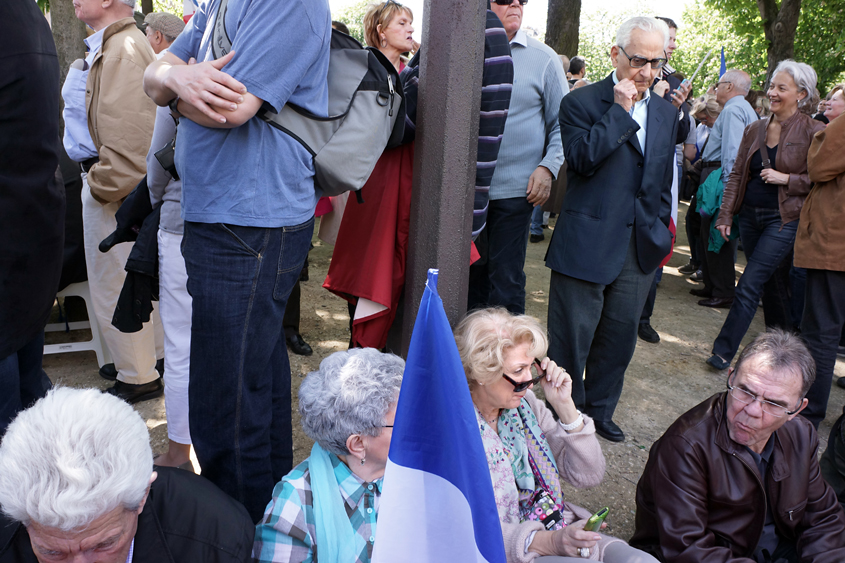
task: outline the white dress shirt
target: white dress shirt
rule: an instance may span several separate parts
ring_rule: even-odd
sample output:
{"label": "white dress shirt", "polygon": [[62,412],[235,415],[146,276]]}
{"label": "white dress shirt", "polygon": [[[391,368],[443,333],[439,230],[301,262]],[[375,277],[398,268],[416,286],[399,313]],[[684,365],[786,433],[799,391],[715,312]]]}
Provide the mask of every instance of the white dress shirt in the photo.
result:
{"label": "white dress shirt", "polygon": [[[648,105],[650,98],[650,89],[646,89],[641,100],[634,103],[630,112],[631,117],[641,126],[636,134],[639,143],[644,155],[646,150],[646,126],[648,115]],[[614,84],[620,83],[615,70],[611,73]]]}

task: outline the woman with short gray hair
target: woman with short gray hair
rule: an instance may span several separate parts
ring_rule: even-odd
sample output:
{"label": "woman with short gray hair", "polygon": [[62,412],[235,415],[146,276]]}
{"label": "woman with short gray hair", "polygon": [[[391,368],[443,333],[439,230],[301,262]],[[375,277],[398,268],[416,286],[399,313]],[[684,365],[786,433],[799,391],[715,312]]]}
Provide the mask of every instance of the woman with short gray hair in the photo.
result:
{"label": "woman with short gray hair", "polygon": [[[753,123],[746,128],[737,153],[737,158],[725,188],[716,226],[725,240],[729,240],[733,226],[734,216],[738,215],[739,230],[748,263],[737,285],[735,297],[721,330],[713,345],[713,355],[705,362],[718,370],[728,369],[753,319],[766,284],[772,294],[763,300],[766,325],[790,330],[801,320],[792,318],[793,306],[788,296],[789,277],[777,274],[778,267],[793,249],[802,207],[811,187],[807,163],[808,149],[815,133],[823,129],[824,124],[811,118],[802,108],[815,108],[816,73],[809,65],[786,59],[777,65],[767,93],[772,115]],[[803,309],[803,290],[793,290],[793,298],[801,299],[798,309]]]}
{"label": "woman with short gray hair", "polygon": [[318,547],[320,561],[337,561],[342,563],[369,562],[372,554],[382,484],[404,365],[402,358],[370,348],[364,348],[335,353],[322,361],[318,370],[308,374],[299,388],[299,410],[304,431],[315,443],[308,458],[296,467],[276,485],[264,516],[257,526],[253,556],[256,562],[297,562],[313,559]]}

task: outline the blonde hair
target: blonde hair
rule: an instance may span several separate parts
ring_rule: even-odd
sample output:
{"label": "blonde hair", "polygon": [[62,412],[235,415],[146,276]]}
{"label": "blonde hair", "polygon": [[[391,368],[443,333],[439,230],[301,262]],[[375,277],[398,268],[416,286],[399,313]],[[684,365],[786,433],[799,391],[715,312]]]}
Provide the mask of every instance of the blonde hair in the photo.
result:
{"label": "blonde hair", "polygon": [[505,353],[512,348],[527,342],[531,345],[529,356],[542,359],[546,354],[548,343],[546,333],[537,320],[527,315],[514,315],[503,308],[499,307],[473,311],[459,323],[455,330],[455,337],[465,374],[469,383],[490,383],[501,377],[503,370]]}
{"label": "blonde hair", "polygon": [[703,113],[707,114],[709,117],[716,118],[720,115],[722,108],[716,100],[715,96],[707,96],[696,104],[693,109],[693,116],[697,118]]}
{"label": "blonde hair", "polygon": [[370,5],[363,19],[363,23],[364,37],[368,45],[377,49],[381,48],[381,41],[379,35],[379,25],[383,31],[393,20],[396,15],[402,12],[407,13],[409,17],[413,20],[413,12],[409,7],[399,4],[391,0],[383,3]]}

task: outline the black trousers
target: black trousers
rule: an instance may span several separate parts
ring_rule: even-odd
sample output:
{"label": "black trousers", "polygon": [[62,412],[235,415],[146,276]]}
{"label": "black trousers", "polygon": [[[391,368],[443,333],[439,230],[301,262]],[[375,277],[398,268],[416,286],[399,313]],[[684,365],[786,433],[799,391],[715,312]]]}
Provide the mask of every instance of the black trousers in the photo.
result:
{"label": "black trousers", "polygon": [[825,417],[839,342],[842,335],[842,328],[845,323],[845,272],[824,270],[807,269],[804,312],[801,325],[803,337],[816,363],[816,378],[807,395],[809,403],[802,413],[816,428]]}
{"label": "black trousers", "polygon": [[[700,238],[704,256],[702,262],[702,269],[705,287],[714,297],[731,298],[735,297],[735,263],[734,259],[737,246],[737,238],[730,242],[725,242],[718,253],[707,250],[710,233],[711,220],[702,218],[701,225]],[[732,228],[736,228],[735,224]]]}
{"label": "black trousers", "polygon": [[636,347],[639,321],[647,295],[654,279],[654,271],[645,273],[639,268],[633,234],[628,245],[628,253],[622,270],[614,281],[606,285],[585,281],[551,271],[548,323],[550,340],[549,357],[569,373],[573,379],[572,398],[578,408],[598,421],[610,421],[622,392],[624,375]]}

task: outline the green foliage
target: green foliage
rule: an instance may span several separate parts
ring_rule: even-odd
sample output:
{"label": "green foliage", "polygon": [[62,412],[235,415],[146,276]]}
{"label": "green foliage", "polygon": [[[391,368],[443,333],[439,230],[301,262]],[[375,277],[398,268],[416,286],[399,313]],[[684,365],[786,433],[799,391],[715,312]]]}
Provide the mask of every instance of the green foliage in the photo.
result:
{"label": "green foliage", "polygon": [[[763,88],[767,70],[767,44],[759,11],[754,0],[704,0],[704,3],[690,2],[685,10],[678,34],[678,45],[670,64],[689,78],[706,53],[713,47],[713,53],[700,71],[693,84],[695,96],[703,94],[709,85],[717,81],[720,62],[720,50],[724,45],[727,66],[742,69],[750,74],[754,88]],[[810,64],[819,75],[819,89],[823,94],[845,78],[845,0],[804,0],[795,40],[795,59]],[[624,20],[635,15],[654,13],[647,0],[641,0],[630,7],[614,12],[604,9],[582,14],[579,38],[579,53],[588,60],[588,77],[593,81],[603,79],[612,69],[608,51],[615,41],[615,31]]]}
{"label": "green foliage", "polygon": [[[750,73],[755,88],[763,88],[767,69],[767,43],[760,14],[755,1],[750,0],[705,0],[703,4],[691,5],[685,10],[683,27],[679,32],[679,50],[675,53],[673,65],[684,73],[692,73],[701,58],[710,47],[716,47],[716,53],[724,45],[726,52],[727,66],[739,68]],[[845,70],[845,0],[804,0],[795,37],[795,59],[810,64],[819,75],[819,91],[825,92],[842,79],[842,75]],[[695,85],[697,94],[700,87],[712,82],[718,75],[718,56],[706,66],[708,80],[697,80]]]}
{"label": "green foliage", "polygon": [[688,77],[692,76],[705,54],[712,48],[713,52],[700,71],[693,82],[693,93],[696,97],[704,94],[709,86],[718,80],[719,75],[721,47],[725,47],[726,68],[738,68],[750,73],[753,88],[762,88],[767,69],[766,45],[759,13],[754,3],[748,3],[754,10],[740,10],[741,17],[749,21],[746,32],[740,34],[730,18],[724,16],[712,7],[700,4],[696,5],[691,4],[684,12],[683,21],[677,35],[678,48],[675,52],[671,62],[672,66]]}
{"label": "green foliage", "polygon": [[355,38],[364,45],[366,45],[363,26],[363,18],[372,2],[372,0],[360,0],[360,1],[347,7],[337,14],[332,14],[332,19],[342,22],[348,26],[351,36]]}
{"label": "green foliage", "polygon": [[36,0],[36,3],[40,10],[45,14],[49,12],[50,8],[50,0]]}
{"label": "green foliage", "polygon": [[182,0],[154,0],[153,7],[154,12],[166,12],[174,14],[181,18],[183,17],[184,4],[183,4]]}

